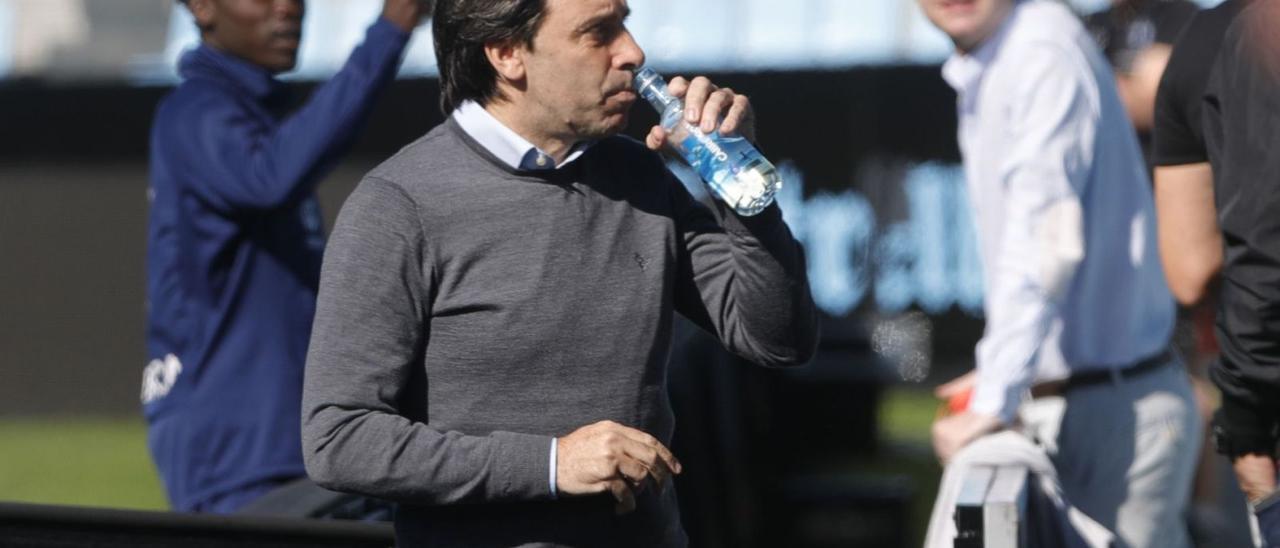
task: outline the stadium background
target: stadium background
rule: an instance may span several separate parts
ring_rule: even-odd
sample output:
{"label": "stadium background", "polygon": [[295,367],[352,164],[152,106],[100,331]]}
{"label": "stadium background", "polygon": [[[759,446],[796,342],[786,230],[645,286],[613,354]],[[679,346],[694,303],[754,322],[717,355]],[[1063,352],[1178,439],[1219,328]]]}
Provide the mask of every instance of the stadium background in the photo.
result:
{"label": "stadium background", "polygon": [[[980,274],[955,143],[954,96],[937,71],[950,46],[921,17],[912,1],[631,0],[631,27],[654,67],[671,75],[703,73],[751,96],[757,111],[760,148],[787,173],[782,202],[788,222],[808,249],[814,297],[825,315],[820,356],[801,376],[715,367],[731,361],[692,334],[677,341],[677,407],[687,431],[716,432],[717,445],[691,448],[722,476],[712,484],[689,489],[727,497],[751,465],[785,462],[791,490],[805,491],[804,478],[819,474],[847,479],[852,496],[886,495],[893,525],[909,522],[905,535],[889,531],[876,538],[915,543],[939,473],[925,443],[934,405],[926,389],[972,365],[972,346],[982,330]],[[170,0],[0,0],[0,447],[0,500],[161,509],[164,503],[145,452],[137,395],[143,365],[144,263],[147,198],[147,134],[153,107],[175,80],[172,61],[196,38],[189,16]],[[328,225],[359,177],[372,166],[440,121],[429,29],[420,29],[409,49],[401,78],[379,105],[360,142],[319,189]],[[373,0],[310,0],[299,70],[287,76],[300,98],[341,63],[381,4]],[[808,418],[814,426],[788,433],[814,453],[801,460],[783,455],[749,456],[752,434],[778,435],[778,423]],[[840,528],[875,528],[875,513],[850,511],[810,525],[838,537]],[[732,528],[736,509],[700,508],[706,527]],[[629,132],[638,135],[655,117],[638,107]],[[1102,0],[1074,3],[1082,13],[1101,8]],[[702,189],[687,171],[672,165],[693,190]],[[748,417],[729,427],[725,415]]]}

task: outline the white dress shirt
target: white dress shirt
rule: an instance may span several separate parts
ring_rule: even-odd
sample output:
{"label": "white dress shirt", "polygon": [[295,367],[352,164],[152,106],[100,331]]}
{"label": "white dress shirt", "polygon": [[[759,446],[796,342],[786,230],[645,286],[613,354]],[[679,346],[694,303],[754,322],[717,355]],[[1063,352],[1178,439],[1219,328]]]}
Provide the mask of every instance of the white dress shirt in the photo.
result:
{"label": "white dress shirt", "polygon": [[1133,130],[1118,97],[1109,68],[1076,17],[1060,4],[1047,0],[1019,1],[998,30],[974,51],[954,54],[944,65],[943,76],[958,93],[959,139],[984,268],[986,330],[976,349],[977,379],[970,409],[1009,422],[1032,382],[1067,378],[1073,371],[1123,368],[1166,349],[1176,313],[1158,257],[1151,186]]}
{"label": "white dress shirt", "polygon": [[555,164],[552,157],[539,149],[527,140],[505,125],[476,102],[467,100],[455,109],[451,116],[465,132],[501,161],[516,169],[533,170],[559,169],[571,163],[580,157],[592,143],[588,141],[575,144],[562,162]]}
{"label": "white dress shirt", "polygon": [[[533,171],[559,169],[578,159],[593,143],[588,141],[575,144],[564,160],[557,165],[551,156],[542,151],[501,122],[475,101],[466,100],[450,115],[466,133],[497,158],[513,168]],[[550,490],[553,497],[557,496],[557,438],[552,438],[549,455],[549,479]]]}

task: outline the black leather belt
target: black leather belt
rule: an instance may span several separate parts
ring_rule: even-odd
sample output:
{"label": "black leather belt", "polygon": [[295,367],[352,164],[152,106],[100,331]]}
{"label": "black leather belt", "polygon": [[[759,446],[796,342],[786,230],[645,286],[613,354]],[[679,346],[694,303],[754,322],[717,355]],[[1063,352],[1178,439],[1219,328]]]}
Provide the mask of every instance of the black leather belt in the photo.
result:
{"label": "black leather belt", "polygon": [[1056,395],[1060,395],[1066,391],[1078,388],[1111,382],[1116,374],[1122,380],[1130,380],[1150,372],[1157,370],[1173,360],[1172,352],[1167,349],[1141,360],[1128,367],[1119,370],[1105,369],[1097,369],[1075,372],[1067,379],[1042,383],[1035,385],[1031,388],[1032,397],[1037,398]]}

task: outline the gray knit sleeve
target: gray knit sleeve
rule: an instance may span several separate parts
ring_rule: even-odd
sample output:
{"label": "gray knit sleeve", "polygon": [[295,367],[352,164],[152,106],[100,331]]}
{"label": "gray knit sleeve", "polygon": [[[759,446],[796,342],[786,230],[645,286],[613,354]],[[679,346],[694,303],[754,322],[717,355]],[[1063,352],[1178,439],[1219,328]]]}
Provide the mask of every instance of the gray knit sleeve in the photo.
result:
{"label": "gray knit sleeve", "polygon": [[422,225],[413,201],[395,184],[368,177],[355,190],[342,209],[325,253],[317,309],[306,367],[302,413],[303,454],[308,473],[321,487],[420,504],[442,504],[550,499],[548,449],[551,437],[499,431],[481,436],[438,430],[405,417],[397,407],[413,373],[423,369],[422,356],[429,335],[430,291]]}
{"label": "gray knit sleeve", "polygon": [[696,201],[674,177],[670,177],[677,223],[683,239],[676,291],[676,310],[717,336],[730,351],[758,364],[773,367],[800,365],[808,361],[815,351],[818,335],[816,310],[809,290],[803,249],[790,232],[776,203],[751,218],[739,216],[717,199],[710,208]]}

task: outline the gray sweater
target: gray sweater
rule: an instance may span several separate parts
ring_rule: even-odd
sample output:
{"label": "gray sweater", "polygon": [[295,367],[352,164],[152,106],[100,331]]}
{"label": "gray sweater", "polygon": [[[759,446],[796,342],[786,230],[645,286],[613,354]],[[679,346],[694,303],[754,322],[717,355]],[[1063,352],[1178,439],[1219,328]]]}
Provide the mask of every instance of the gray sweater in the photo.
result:
{"label": "gray sweater", "polygon": [[395,527],[401,546],[681,546],[686,544],[672,489],[642,492],[635,513],[615,517],[609,496],[553,498],[549,481],[551,439],[605,419],[646,431],[669,445],[674,425],[665,384],[674,311],[714,333],[730,350],[764,366],[793,366],[807,361],[816,344],[816,319],[806,280],[803,254],[774,205],[756,217],[742,218],[698,204],[652,151],[625,137],[604,138],[566,168],[543,174],[511,170],[448,120],[368,174],[343,206],[326,251],[304,386],[303,447],[307,471],[321,486],[400,501]]}

